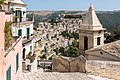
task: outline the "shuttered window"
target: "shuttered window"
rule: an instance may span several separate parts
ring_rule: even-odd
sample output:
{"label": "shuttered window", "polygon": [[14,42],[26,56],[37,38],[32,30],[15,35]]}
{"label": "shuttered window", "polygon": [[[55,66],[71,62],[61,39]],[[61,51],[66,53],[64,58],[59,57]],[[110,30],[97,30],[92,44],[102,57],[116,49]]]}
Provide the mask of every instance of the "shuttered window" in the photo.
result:
{"label": "shuttered window", "polygon": [[19,54],[17,54],[16,57],[16,72],[17,72],[19,65]]}
{"label": "shuttered window", "polygon": [[6,74],[6,78],[7,80],[11,80],[11,66],[10,66],[7,71]]}
{"label": "shuttered window", "polygon": [[16,21],[17,23],[19,18],[19,22],[22,22],[22,11],[18,10],[16,10],[15,13],[16,19]]}
{"label": "shuttered window", "polygon": [[22,36],[22,29],[19,29],[18,32],[18,36]]}
{"label": "shuttered window", "polygon": [[30,35],[30,28],[27,28],[27,39],[29,39]]}

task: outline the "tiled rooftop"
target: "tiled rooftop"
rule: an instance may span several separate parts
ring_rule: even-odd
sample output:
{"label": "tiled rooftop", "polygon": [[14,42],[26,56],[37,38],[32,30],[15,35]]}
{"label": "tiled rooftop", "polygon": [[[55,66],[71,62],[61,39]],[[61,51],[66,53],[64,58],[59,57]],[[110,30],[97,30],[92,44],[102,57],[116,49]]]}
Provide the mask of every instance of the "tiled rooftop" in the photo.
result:
{"label": "tiled rooftop", "polygon": [[120,40],[113,42],[103,45],[97,47],[89,50],[87,51],[98,50],[102,50],[110,54],[115,56],[120,57]]}

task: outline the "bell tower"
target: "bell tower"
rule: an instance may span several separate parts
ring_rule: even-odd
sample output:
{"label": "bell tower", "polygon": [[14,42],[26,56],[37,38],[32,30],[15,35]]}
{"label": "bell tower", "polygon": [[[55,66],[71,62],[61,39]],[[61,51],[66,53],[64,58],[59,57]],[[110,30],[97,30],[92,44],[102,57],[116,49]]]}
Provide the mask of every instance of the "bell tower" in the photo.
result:
{"label": "bell tower", "polygon": [[96,46],[104,44],[104,32],[105,30],[102,26],[94,10],[94,8],[92,4],[91,4],[87,13],[84,19],[83,20],[81,26],[80,24],[79,37],[79,48],[81,52],[85,52],[83,51],[93,48],[97,47]]}

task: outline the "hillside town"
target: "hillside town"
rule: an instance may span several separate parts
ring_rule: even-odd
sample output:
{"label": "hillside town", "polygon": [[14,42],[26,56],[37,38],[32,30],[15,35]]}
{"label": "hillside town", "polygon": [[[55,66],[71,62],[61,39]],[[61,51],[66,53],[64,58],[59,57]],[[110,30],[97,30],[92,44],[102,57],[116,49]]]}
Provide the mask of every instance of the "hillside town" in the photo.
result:
{"label": "hillside town", "polygon": [[[37,13],[36,11],[35,15],[32,11],[27,12],[27,4],[25,3],[21,0],[1,0],[0,3],[0,29],[1,33],[0,38],[0,80],[54,80],[52,79],[59,80],[120,80],[120,75],[119,71],[120,67],[120,41],[118,40],[115,41],[110,43],[105,43],[106,37],[105,39],[106,28],[104,28],[96,14],[94,7],[91,3],[89,7],[87,13],[83,14],[82,13],[74,14],[69,14],[65,13],[65,14],[58,15],[58,18],[54,20],[52,19],[47,21],[39,22],[38,26],[37,27],[34,25],[35,21],[35,16]],[[48,11],[44,12],[39,15],[44,15],[51,14],[53,13]],[[29,20],[27,16],[28,14],[32,14],[32,19]]]}

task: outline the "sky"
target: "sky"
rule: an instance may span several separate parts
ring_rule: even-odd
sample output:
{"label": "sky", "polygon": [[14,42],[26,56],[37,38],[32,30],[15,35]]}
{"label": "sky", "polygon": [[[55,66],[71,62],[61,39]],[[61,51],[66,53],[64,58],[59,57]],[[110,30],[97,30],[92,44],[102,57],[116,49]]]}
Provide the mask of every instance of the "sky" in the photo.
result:
{"label": "sky", "polygon": [[116,10],[120,10],[120,0],[23,0],[23,3],[24,1],[27,5],[27,9],[30,10],[69,10],[74,11],[72,10],[77,11],[75,10],[80,11],[84,11],[88,10],[89,5],[92,3],[94,6],[95,10],[102,11],[107,11]]}

